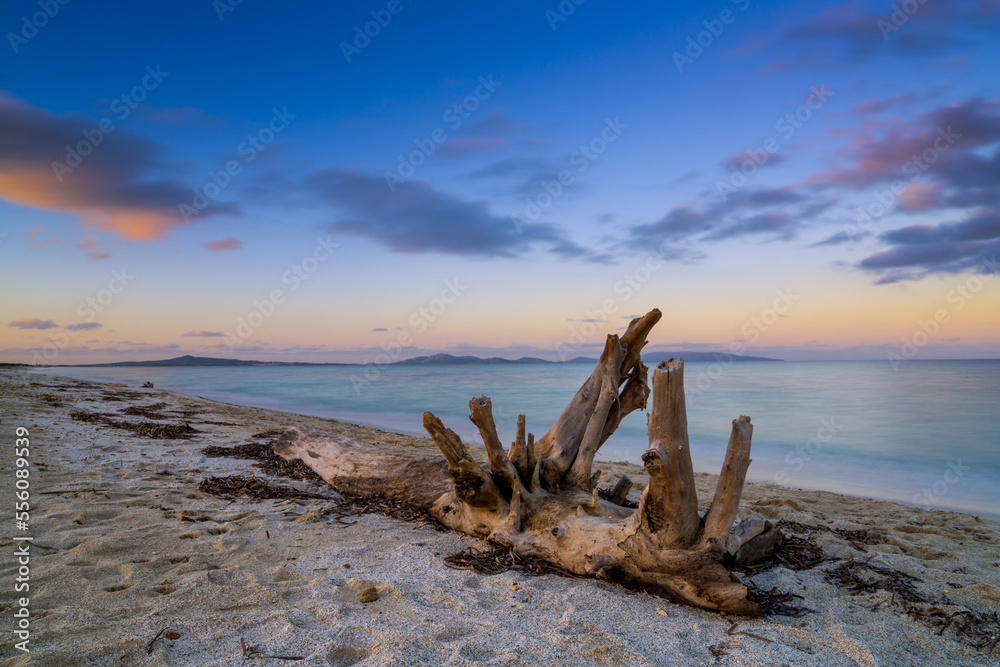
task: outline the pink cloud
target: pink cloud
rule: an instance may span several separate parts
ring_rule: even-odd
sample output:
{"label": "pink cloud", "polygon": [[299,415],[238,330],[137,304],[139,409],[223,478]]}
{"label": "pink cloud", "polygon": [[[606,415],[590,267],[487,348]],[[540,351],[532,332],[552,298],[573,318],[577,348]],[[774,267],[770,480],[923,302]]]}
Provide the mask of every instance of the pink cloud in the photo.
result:
{"label": "pink cloud", "polygon": [[896,95],[886,98],[860,103],[851,109],[849,113],[856,114],[867,114],[880,112],[895,106],[910,104],[921,99],[922,95],[915,92],[908,92],[908,93]]}
{"label": "pink cloud", "polygon": [[206,249],[213,251],[236,250],[241,249],[242,246],[240,241],[232,237],[227,237],[218,241],[212,241],[205,244]]}
{"label": "pink cloud", "polygon": [[54,235],[50,235],[45,238],[32,243],[28,245],[28,250],[35,250],[50,244],[55,243],[59,241],[58,237]]}
{"label": "pink cloud", "polygon": [[191,337],[226,337],[227,334],[220,332],[200,330],[193,330],[182,334],[182,336]]}
{"label": "pink cloud", "polygon": [[912,180],[933,168],[934,173],[940,173],[961,154],[994,143],[1000,136],[1000,100],[971,99],[964,102],[941,107],[912,120],[893,119],[881,129],[866,129],[851,142],[847,150],[850,165],[836,166],[811,176],[806,183],[822,185],[836,185],[857,188],[867,188],[876,183],[892,179]]}
{"label": "pink cloud", "polygon": [[901,191],[898,197],[898,202],[901,208],[908,211],[918,211],[931,210],[939,207],[942,201],[940,184],[929,181],[911,184]]}

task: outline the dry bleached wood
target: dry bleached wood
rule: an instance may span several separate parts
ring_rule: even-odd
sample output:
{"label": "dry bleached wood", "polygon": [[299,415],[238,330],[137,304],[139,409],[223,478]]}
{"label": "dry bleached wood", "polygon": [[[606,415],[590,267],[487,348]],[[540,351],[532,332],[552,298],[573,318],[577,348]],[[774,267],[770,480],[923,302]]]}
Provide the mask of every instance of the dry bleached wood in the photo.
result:
{"label": "dry bleached wood", "polygon": [[377,494],[424,506],[445,526],[538,556],[574,573],[610,580],[704,608],[752,616],[761,612],[722,561],[739,553],[741,564],[775,544],[775,528],[759,522],[734,523],[748,466],[752,429],[749,417],[735,419],[715,497],[704,517],[700,516],[689,447],[683,384],[683,360],[662,361],[653,372],[652,405],[648,418],[649,449],[641,457],[650,478],[635,510],[622,506],[632,482],[623,477],[604,499],[598,493],[593,469],[596,452],[629,413],[646,407],[650,391],[640,353],[661,313],[656,309],[633,321],[622,336],[610,335],[592,373],[548,431],[536,441],[526,432],[525,417],[519,414],[513,444],[505,452],[495,426],[490,398],[480,397],[470,400],[470,418],[481,434],[488,458],[485,466],[475,461],[458,436],[429,411],[423,414],[424,425],[445,459],[386,451],[347,437],[291,428],[279,440],[274,450],[286,459],[301,459],[340,492]]}

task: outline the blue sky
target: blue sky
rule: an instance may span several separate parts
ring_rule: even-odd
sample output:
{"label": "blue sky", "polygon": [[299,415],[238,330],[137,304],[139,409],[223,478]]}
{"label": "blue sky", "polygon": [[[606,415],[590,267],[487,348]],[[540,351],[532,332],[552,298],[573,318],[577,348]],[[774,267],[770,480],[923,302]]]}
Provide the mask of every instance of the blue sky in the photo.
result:
{"label": "blue sky", "polygon": [[[1000,58],[999,3],[689,3],[508,3],[487,8],[464,3],[374,2],[344,7],[310,1],[279,9],[264,3],[8,2],[0,12],[0,257],[6,297],[0,306],[0,347],[4,361],[75,363],[193,354],[315,361],[367,361],[389,348],[397,358],[430,352],[545,356],[591,353],[632,316],[658,306],[667,316],[652,344],[665,349],[725,350],[739,342],[747,353],[795,359],[918,357],[996,357],[1000,352],[994,257],[1000,249],[1000,102],[995,71]],[[781,313],[773,309],[779,292],[795,296]]]}

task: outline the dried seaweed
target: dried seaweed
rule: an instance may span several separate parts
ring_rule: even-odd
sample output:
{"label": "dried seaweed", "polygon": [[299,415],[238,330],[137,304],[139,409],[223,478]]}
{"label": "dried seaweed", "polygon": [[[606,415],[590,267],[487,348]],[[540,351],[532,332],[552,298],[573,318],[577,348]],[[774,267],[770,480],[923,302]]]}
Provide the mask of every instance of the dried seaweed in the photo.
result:
{"label": "dried seaweed", "polygon": [[227,457],[245,459],[257,461],[254,465],[266,474],[322,484],[323,480],[319,475],[300,460],[288,461],[275,454],[271,443],[247,443],[233,447],[210,446],[202,450],[202,454],[208,457]]}
{"label": "dried seaweed", "polygon": [[487,550],[483,551],[472,548],[444,557],[445,565],[452,569],[470,570],[480,574],[493,575],[508,571],[516,571],[533,576],[539,576],[547,574],[555,574],[576,579],[581,579],[585,578],[558,567],[538,557],[518,555],[512,548],[493,545]]}
{"label": "dried seaweed", "polygon": [[812,569],[829,560],[828,556],[823,552],[822,548],[815,544],[811,536],[807,538],[803,538],[792,535],[782,534],[781,539],[775,546],[772,552],[767,559],[757,563],[731,568],[735,571],[754,574],[780,566],[793,570],[801,570]]}
{"label": "dried seaweed", "polygon": [[138,436],[154,439],[187,439],[190,435],[199,432],[188,425],[186,422],[178,424],[165,424],[145,421],[139,422],[129,422],[114,419],[111,415],[82,411],[74,411],[69,414],[73,420],[91,423],[97,423],[113,428],[131,431]]}
{"label": "dried seaweed", "polygon": [[[140,392],[117,389],[116,391],[109,391],[107,390],[102,393],[103,400],[107,401],[116,402],[142,400],[145,396]],[[114,387],[114,385],[107,385],[110,387]],[[126,385],[120,385],[124,387]]]}
{"label": "dried seaweed", "polygon": [[132,416],[140,416],[148,419],[157,420],[167,420],[171,417],[160,412],[158,412],[168,405],[164,402],[160,402],[145,406],[130,406],[120,410],[121,414]]}
{"label": "dried seaweed", "polygon": [[283,434],[287,429],[269,429],[253,434],[252,439],[260,439],[271,440],[277,438]]}
{"label": "dried seaweed", "polygon": [[438,522],[426,508],[408,503],[391,499],[379,494],[356,496],[342,493],[335,505],[324,510],[323,514],[331,517],[339,523],[346,523],[342,519],[347,516],[370,513],[379,514],[406,521],[422,523],[443,531],[448,530]]}
{"label": "dried seaweed", "polygon": [[950,628],[959,640],[975,648],[990,652],[994,650],[1000,641],[1000,615],[996,612],[980,614],[966,609],[950,612],[935,606],[924,605],[923,607],[911,606],[907,608],[908,616],[939,629],[936,634],[941,635]]}
{"label": "dried seaweed", "polygon": [[261,478],[234,475],[225,477],[209,477],[200,483],[198,490],[213,496],[226,499],[243,499],[259,501],[269,499],[318,499],[329,500],[327,496],[301,491],[293,488],[273,484]]}
{"label": "dried seaweed", "polygon": [[248,645],[244,638],[240,637],[240,642],[242,654],[244,658],[262,658],[292,661],[297,661],[304,660],[306,656],[291,656],[267,654],[260,645]]}
{"label": "dried seaweed", "polygon": [[908,603],[906,610],[910,617],[938,629],[939,636],[951,627],[957,639],[975,648],[993,652],[1000,640],[1000,616],[996,612],[980,613],[952,605],[944,598],[941,604],[956,607],[955,611],[947,611],[936,605],[939,601],[933,600],[919,592],[914,584],[923,580],[889,567],[853,560],[841,563],[825,572],[827,581],[847,590],[855,595],[880,591],[892,592],[891,605],[898,600]]}
{"label": "dried seaweed", "polygon": [[836,535],[850,543],[861,551],[865,551],[862,545],[872,545],[885,543],[885,532],[877,529],[860,529],[852,530],[832,528],[827,526],[803,524],[795,521],[782,520],[778,524],[780,528],[794,533],[805,534],[811,534],[817,532],[824,532]]}
{"label": "dried seaweed", "polygon": [[808,612],[815,613],[813,609],[792,604],[795,598],[805,600],[802,596],[779,591],[775,588],[766,591],[757,587],[752,580],[744,583],[748,589],[747,599],[756,604],[767,617],[776,615],[796,617]]}
{"label": "dried seaweed", "polygon": [[44,401],[48,404],[53,407],[59,407],[63,405],[63,403],[61,399],[53,394],[49,393],[44,393],[39,396],[40,399]]}
{"label": "dried seaweed", "polygon": [[929,603],[931,600],[919,592],[914,584],[923,580],[890,567],[873,564],[868,561],[859,561],[852,559],[840,563],[825,571],[825,580],[854,594],[871,593],[879,591],[890,591],[893,595],[893,600],[897,597],[907,602],[916,603]]}

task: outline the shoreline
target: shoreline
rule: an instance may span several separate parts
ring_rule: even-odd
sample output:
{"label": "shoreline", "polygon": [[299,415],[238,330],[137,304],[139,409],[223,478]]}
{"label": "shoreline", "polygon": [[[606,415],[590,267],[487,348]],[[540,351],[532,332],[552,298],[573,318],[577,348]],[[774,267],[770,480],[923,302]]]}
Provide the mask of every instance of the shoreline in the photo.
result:
{"label": "shoreline", "polygon": [[[804,665],[948,664],[973,665],[997,663],[999,653],[969,646],[951,628],[940,637],[935,628],[909,616],[884,589],[854,596],[826,581],[825,570],[841,561],[868,559],[920,579],[914,586],[945,609],[1000,613],[1000,524],[963,513],[938,511],[820,491],[799,491],[764,482],[747,484],[740,514],[818,527],[811,538],[832,560],[803,571],[779,567],[751,576],[758,587],[802,595],[801,605],[816,611],[799,617],[728,619],[598,581],[507,572],[488,576],[447,568],[443,556],[486,544],[476,539],[374,514],[351,515],[347,526],[322,517],[323,500],[222,500],[198,491],[199,483],[210,476],[251,475],[312,493],[333,495],[329,488],[265,475],[244,459],[205,457],[203,448],[261,442],[265,432],[297,424],[351,436],[380,446],[437,454],[432,440],[318,417],[225,403],[172,392],[0,369],[3,441],[12,443],[16,426],[29,429],[32,440],[32,655],[22,655],[8,641],[0,651],[13,665],[86,663],[95,665],[244,664],[240,639],[273,655],[303,656],[302,665],[501,664],[771,664],[785,662]],[[196,431],[186,439],[149,439],[125,430],[72,419],[71,409],[106,414],[121,422],[189,423]],[[0,503],[13,505],[13,456],[0,460]],[[10,582],[16,570],[9,533],[0,539],[0,577]],[[639,465],[601,461],[607,479],[624,473],[640,484],[646,477]],[[878,533],[876,540],[855,543],[825,529]],[[699,498],[709,498],[716,476],[697,474]],[[5,619],[16,602],[12,585],[0,592]],[[360,594],[371,586],[379,591],[378,601],[360,603]],[[158,631],[168,629],[177,639],[159,638],[149,653],[145,650]],[[128,407],[167,418],[156,420],[123,413]],[[743,630],[765,638],[727,633],[735,619]]]}
{"label": "shoreline", "polygon": [[[774,453],[761,450],[754,455],[755,465],[751,465],[747,478],[748,482],[767,483],[786,490],[826,492],[869,500],[890,502],[924,510],[962,513],[1000,522],[1000,506],[992,506],[984,502],[977,503],[948,500],[952,494],[937,494],[932,491],[933,480],[913,481],[913,487],[931,495],[931,503],[921,504],[913,501],[917,494],[896,489],[881,490],[869,480],[864,484],[852,484],[842,479],[812,476],[801,477],[787,472],[791,464],[777,461]],[[325,413],[320,408],[303,410],[283,403],[280,399],[246,394],[209,391],[205,395],[190,393],[191,389],[186,387],[168,391],[224,404],[294,414],[309,418],[327,419],[395,433],[412,438],[427,438],[418,418],[409,418],[408,414],[399,413],[339,412],[335,414]],[[722,451],[711,443],[700,442],[701,448],[692,452],[696,470],[712,476],[722,464]],[[451,424],[463,438],[478,436],[474,428],[467,425],[467,415],[462,414]],[[876,463],[881,470],[906,477],[914,474],[905,467],[893,467],[894,461],[880,458]],[[65,377],[92,382],[112,382],[137,383],[134,379],[115,379],[111,377],[60,376],[38,373],[49,378]],[[840,477],[846,477],[846,471],[868,471],[866,464],[874,462],[861,459],[853,459],[839,469]],[[645,473],[638,460],[646,445],[643,432],[643,441],[633,446],[641,448],[632,458],[633,468],[642,479]],[[622,462],[607,453],[612,449],[606,446],[603,452],[598,452],[597,460],[604,464]],[[773,480],[779,475],[785,475],[788,479],[779,484]],[[619,433],[615,442],[622,443],[623,434]],[[766,467],[761,473],[754,472],[762,465]],[[439,455],[435,447],[429,453]],[[464,424],[469,432],[461,431]],[[766,471],[769,464],[774,472]]]}

